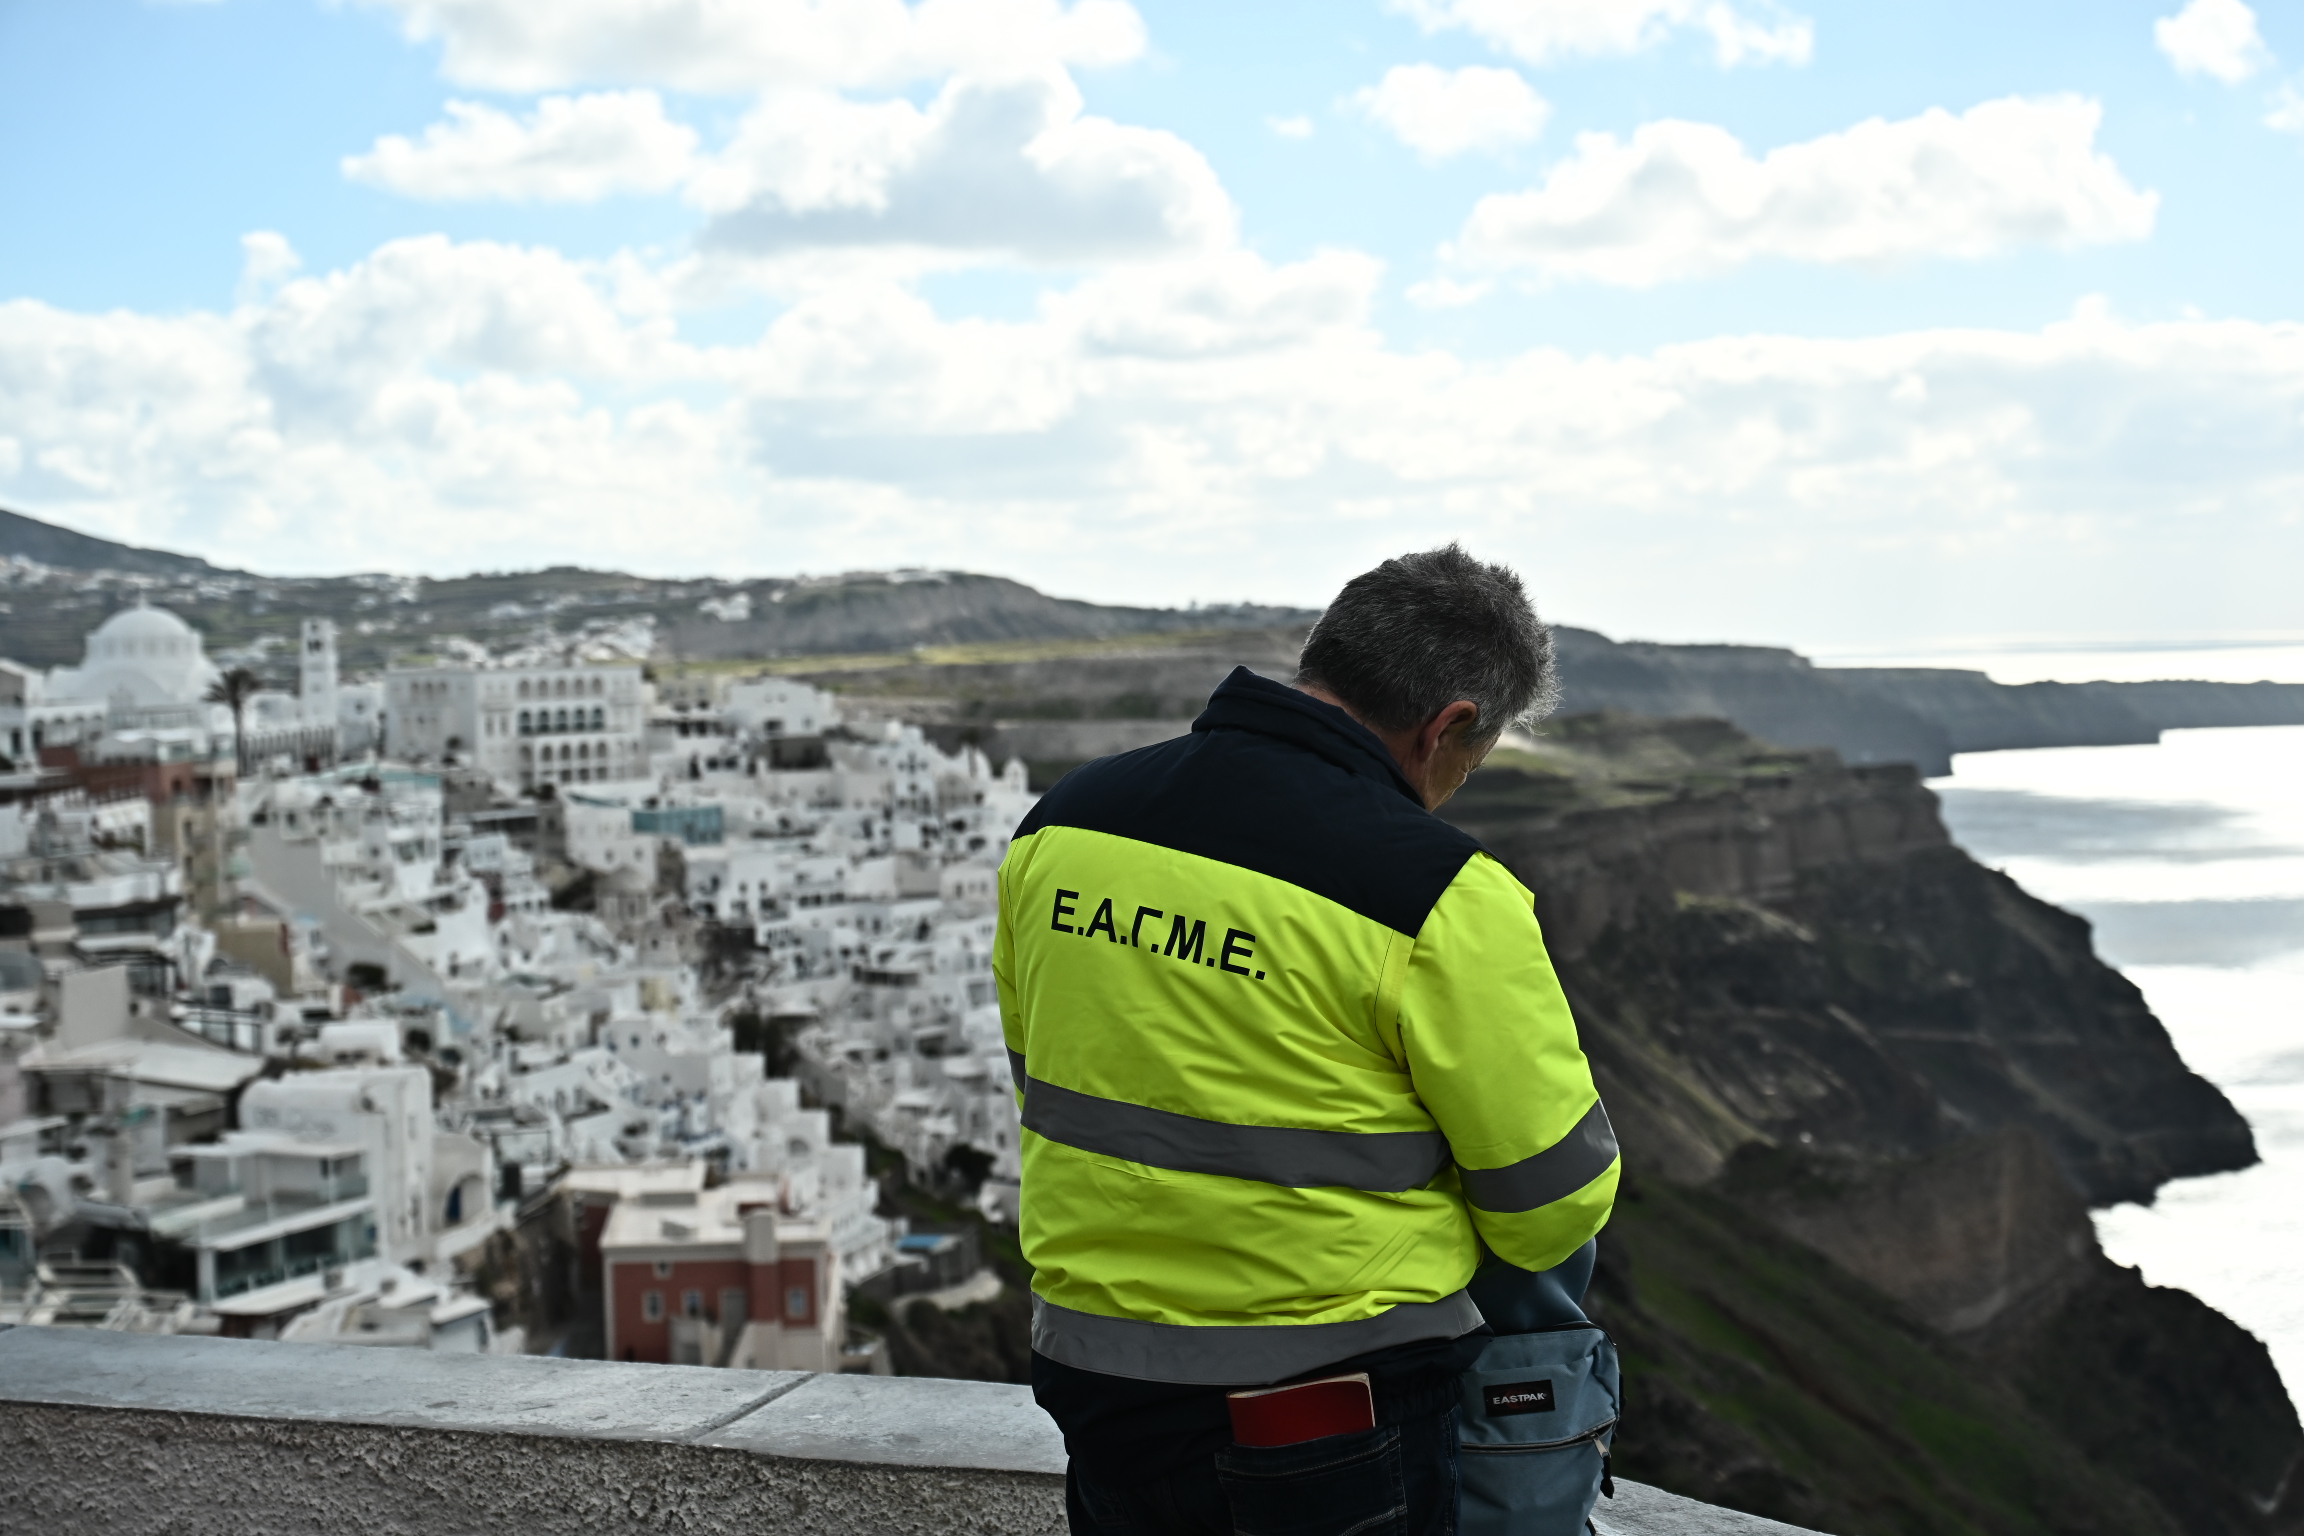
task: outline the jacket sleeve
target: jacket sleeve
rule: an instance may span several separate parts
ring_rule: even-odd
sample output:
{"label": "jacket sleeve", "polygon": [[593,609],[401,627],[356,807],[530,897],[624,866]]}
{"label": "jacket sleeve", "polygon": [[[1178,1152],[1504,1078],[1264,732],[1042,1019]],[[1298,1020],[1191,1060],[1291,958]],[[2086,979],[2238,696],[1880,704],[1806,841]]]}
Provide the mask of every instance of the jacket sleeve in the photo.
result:
{"label": "jacket sleeve", "polygon": [[1398,1034],[1416,1091],[1447,1137],[1478,1233],[1498,1256],[1525,1269],[1547,1269],[1565,1259],[1599,1230],[1611,1210],[1621,1168],[1617,1144],[1577,1036],[1575,1023],[1545,948],[1529,892],[1489,855],[1474,854],[1426,918],[1399,985]]}

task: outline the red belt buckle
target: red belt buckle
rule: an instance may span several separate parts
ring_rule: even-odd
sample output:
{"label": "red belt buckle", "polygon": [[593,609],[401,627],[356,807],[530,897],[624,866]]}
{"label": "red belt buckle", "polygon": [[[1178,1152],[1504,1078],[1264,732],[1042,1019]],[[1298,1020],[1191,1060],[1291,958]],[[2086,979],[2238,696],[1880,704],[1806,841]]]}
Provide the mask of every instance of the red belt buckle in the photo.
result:
{"label": "red belt buckle", "polygon": [[1360,1372],[1267,1388],[1229,1392],[1228,1403],[1235,1444],[1254,1447],[1286,1446],[1335,1435],[1372,1430],[1376,1425],[1369,1374]]}

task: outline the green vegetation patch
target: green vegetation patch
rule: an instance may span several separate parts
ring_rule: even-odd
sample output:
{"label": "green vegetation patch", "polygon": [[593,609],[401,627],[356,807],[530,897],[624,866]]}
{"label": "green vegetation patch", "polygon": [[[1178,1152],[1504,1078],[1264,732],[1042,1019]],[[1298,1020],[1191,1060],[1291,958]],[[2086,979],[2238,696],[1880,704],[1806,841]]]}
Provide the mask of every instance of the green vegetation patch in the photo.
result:
{"label": "green vegetation patch", "polygon": [[1591,1302],[1594,1315],[1620,1341],[1626,1366],[1626,1409],[1616,1463],[1623,1475],[1751,1513],[1848,1536],[2173,1536],[2177,1526],[2143,1491],[2090,1460],[1985,1361],[1932,1334],[1897,1305],[1717,1193],[1635,1179],[1602,1240],[1604,1261]]}

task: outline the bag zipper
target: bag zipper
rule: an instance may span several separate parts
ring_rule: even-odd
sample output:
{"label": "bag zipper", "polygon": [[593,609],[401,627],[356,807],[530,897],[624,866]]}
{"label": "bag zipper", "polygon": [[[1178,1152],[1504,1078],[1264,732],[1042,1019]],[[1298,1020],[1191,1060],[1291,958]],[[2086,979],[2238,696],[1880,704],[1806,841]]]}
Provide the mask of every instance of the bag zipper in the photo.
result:
{"label": "bag zipper", "polygon": [[1513,1444],[1459,1444],[1459,1451],[1463,1453],[1494,1454],[1517,1454],[1565,1449],[1596,1440],[1613,1430],[1619,1421],[1612,1419],[1594,1429],[1560,1441],[1537,1443]]}

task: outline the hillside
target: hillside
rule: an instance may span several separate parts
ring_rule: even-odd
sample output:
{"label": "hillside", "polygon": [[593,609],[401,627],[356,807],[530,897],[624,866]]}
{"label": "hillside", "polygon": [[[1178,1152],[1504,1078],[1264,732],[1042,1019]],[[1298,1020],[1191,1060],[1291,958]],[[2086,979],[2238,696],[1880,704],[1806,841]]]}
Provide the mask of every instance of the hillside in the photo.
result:
{"label": "hillside", "polygon": [[[808,674],[879,709],[1038,763],[1046,771],[1163,735],[1156,722],[1187,722],[1233,661],[1286,676],[1314,612],[1256,605],[1169,609],[1102,605],[1050,596],[1009,578],[950,571],[851,572],[834,576],[655,579],[565,566],[436,580],[375,574],[300,578],[263,576],[91,537],[1,512],[0,623],[0,655],[43,668],[77,661],[85,632],[138,595],[177,611],[205,635],[211,652],[290,680],[295,628],[305,616],[335,619],[345,666],[353,673],[438,657],[648,659],[670,668],[769,666]],[[1567,714],[1605,709],[1656,717],[1716,716],[1772,743],[1832,748],[1848,763],[1914,762],[1929,777],[1948,772],[1953,753],[2005,748],[2146,742],[2182,726],[2304,724],[2304,685],[2164,682],[1999,685],[1978,671],[1822,668],[1787,648],[1619,642],[1589,630],[1557,629]],[[971,659],[924,657],[934,648],[975,648]]]}
{"label": "hillside", "polygon": [[674,657],[745,659],[1017,640],[1064,639],[1094,640],[1223,628],[1259,628],[1292,622],[1309,623],[1314,615],[1280,607],[1237,605],[1182,610],[1108,606],[1051,597],[1007,578],[935,571],[897,577],[861,576],[821,585],[768,581],[733,584],[718,605],[726,617],[682,616],[668,623],[662,645]]}
{"label": "hillside", "polygon": [[339,625],[342,661],[354,672],[435,656],[534,655],[710,660],[911,649],[922,646],[1022,640],[1094,641],[1124,636],[1309,623],[1314,615],[1282,607],[1242,606],[1172,609],[1107,606],[1053,597],[1007,578],[939,571],[855,572],[823,577],[655,579],[565,566],[437,579],[368,574],[333,577],[278,577],[224,569],[190,557],[134,548],[0,512],[0,557],[20,563],[0,573],[0,655],[40,667],[76,662],[84,634],[111,612],[140,596],[179,613],[203,633],[211,653],[243,653],[261,669],[274,658],[285,681],[298,624],[305,617],[329,617]]}
{"label": "hillside", "polygon": [[220,574],[209,562],[195,557],[125,545],[72,531],[0,508],[0,557],[26,559],[63,570],[79,572],[114,571],[152,576],[191,577]]}
{"label": "hillside", "polygon": [[[1565,715],[1607,711],[1658,718],[1713,716],[1767,742],[1830,749],[1850,764],[1912,763],[1929,778],[1950,773],[1953,753],[2017,748],[2154,742],[2163,730],[2198,726],[2304,724],[2304,684],[2185,682],[2001,685],[1979,672],[1950,669],[1825,669],[1784,648],[1617,642],[1589,630],[1555,629]],[[1305,625],[1046,647],[1014,658],[856,657],[784,664],[871,711],[932,727],[946,741],[968,740],[1031,763],[1042,782],[1074,763],[1180,732],[1234,663],[1277,677],[1291,676],[1306,627]]]}

